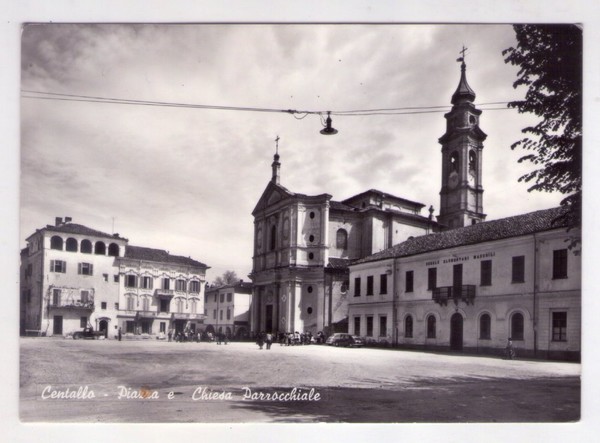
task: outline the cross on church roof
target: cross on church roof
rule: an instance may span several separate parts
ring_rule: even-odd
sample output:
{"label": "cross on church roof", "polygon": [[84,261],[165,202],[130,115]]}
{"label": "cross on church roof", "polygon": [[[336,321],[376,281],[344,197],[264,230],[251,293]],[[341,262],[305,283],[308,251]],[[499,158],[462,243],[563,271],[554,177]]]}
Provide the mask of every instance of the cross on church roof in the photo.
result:
{"label": "cross on church roof", "polygon": [[277,135],[275,140],[276,144],[276,154],[278,154],[278,143],[280,139],[281,138]]}
{"label": "cross on church roof", "polygon": [[463,43],[463,45],[462,50],[458,52],[462,54],[462,56],[457,59],[457,62],[465,62],[465,54],[468,48],[465,47]]}

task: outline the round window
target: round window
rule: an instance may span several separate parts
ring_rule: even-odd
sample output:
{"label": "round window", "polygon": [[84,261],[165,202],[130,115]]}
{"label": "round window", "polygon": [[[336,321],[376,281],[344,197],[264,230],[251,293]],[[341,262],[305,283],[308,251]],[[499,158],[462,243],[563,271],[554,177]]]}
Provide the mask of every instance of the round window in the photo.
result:
{"label": "round window", "polygon": [[313,292],[313,288],[312,286],[308,286],[307,291],[309,292],[307,293],[311,293]]}
{"label": "round window", "polygon": [[312,314],[313,310],[312,307],[308,307],[307,310],[307,312],[309,315]]}
{"label": "round window", "polygon": [[308,255],[309,260],[313,260],[314,258],[314,253],[310,252]]}
{"label": "round window", "polygon": [[313,242],[315,238],[314,235],[310,235],[309,238],[309,242],[313,243],[311,242]]}
{"label": "round window", "polygon": [[309,217],[312,219],[314,219],[315,215],[315,213],[311,211],[309,214]]}

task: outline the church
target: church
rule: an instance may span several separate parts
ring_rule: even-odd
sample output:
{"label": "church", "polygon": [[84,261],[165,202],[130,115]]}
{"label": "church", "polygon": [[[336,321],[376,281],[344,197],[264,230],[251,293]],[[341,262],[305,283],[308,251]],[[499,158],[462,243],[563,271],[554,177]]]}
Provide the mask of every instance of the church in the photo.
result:
{"label": "church", "polygon": [[367,342],[417,349],[430,349],[499,354],[510,337],[520,356],[579,360],[581,328],[581,258],[568,247],[568,239],[581,233],[568,229],[561,217],[563,209],[555,208],[486,222],[483,206],[482,154],[486,135],[480,127],[481,111],[474,105],[475,93],[466,80],[466,63],[462,60],[459,84],[451,99],[452,108],[446,115],[446,132],[438,139],[441,146],[441,171],[440,210],[434,221],[432,207],[427,216],[420,213],[426,205],[372,189],[338,202],[328,194],[310,196],[292,192],[280,184],[280,155],[276,152],[272,166],[272,177],[254,209],[253,289],[251,312],[252,332],[348,332],[365,338]]}

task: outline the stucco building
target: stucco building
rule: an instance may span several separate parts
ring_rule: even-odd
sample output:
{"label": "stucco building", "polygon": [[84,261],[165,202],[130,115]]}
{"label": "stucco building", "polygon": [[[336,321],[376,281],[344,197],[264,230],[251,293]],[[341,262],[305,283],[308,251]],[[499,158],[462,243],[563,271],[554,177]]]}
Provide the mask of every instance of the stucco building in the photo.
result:
{"label": "stucco building", "polygon": [[238,283],[216,287],[211,287],[206,289],[204,308],[204,313],[206,317],[204,330],[207,332],[224,334],[230,338],[243,339],[250,337],[250,309],[252,294],[252,283],[240,281]]}
{"label": "stucco building", "polygon": [[37,230],[26,239],[28,246],[21,251],[21,334],[66,335],[90,325],[97,331],[104,331],[104,337],[114,338],[120,326],[123,333],[156,335],[171,328],[180,329],[189,321],[202,322],[206,265],[189,258],[172,255],[162,250],[130,246],[127,239],[117,234],[109,234],[74,223],[68,218],[56,218],[56,223]]}

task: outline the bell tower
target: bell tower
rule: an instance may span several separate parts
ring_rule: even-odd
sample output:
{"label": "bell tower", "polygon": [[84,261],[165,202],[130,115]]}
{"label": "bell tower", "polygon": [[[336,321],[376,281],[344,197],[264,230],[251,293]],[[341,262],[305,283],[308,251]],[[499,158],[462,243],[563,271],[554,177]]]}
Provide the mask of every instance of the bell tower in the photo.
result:
{"label": "bell tower", "polygon": [[442,179],[440,195],[440,213],[437,218],[439,223],[448,228],[463,227],[484,221],[486,216],[483,212],[482,161],[483,142],[487,136],[479,127],[479,121],[482,111],[474,106],[475,94],[467,82],[465,56],[466,48],[462,47],[462,56],[457,61],[461,61],[461,74],[459,84],[451,99],[452,109],[444,116],[447,122],[446,127],[446,133],[438,140],[442,147]]}

